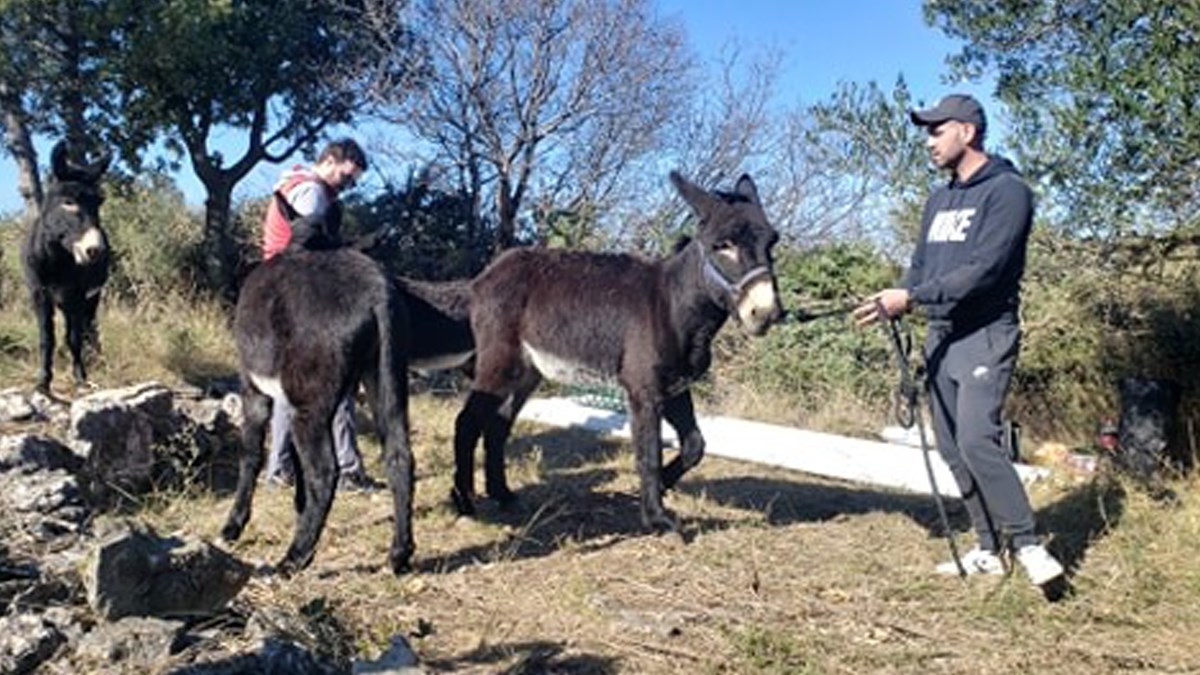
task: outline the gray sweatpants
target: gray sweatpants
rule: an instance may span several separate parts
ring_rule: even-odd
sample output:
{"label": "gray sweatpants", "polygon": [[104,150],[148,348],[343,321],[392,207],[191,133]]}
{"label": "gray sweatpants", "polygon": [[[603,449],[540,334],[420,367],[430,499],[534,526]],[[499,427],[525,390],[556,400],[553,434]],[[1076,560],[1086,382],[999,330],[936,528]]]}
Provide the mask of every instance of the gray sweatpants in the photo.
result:
{"label": "gray sweatpants", "polygon": [[[270,447],[267,462],[267,476],[295,476],[294,442],[291,429],[294,408],[284,400],[273,400],[272,412]],[[351,394],[340,401],[332,421],[333,442],[339,470],[344,474],[362,471],[363,467],[361,457],[356,446],[356,433],[354,413],[355,396]]]}
{"label": "gray sweatpants", "polygon": [[931,324],[927,338],[925,352],[931,407],[938,449],[954,475],[978,538],[980,548],[998,552],[1001,543],[999,536],[1008,535],[1014,549],[1038,543],[1032,509],[1024,488],[1009,458],[1003,450],[1001,414],[1019,349],[1020,329],[1015,315],[1006,315],[988,324],[968,331],[956,331],[947,326]]}

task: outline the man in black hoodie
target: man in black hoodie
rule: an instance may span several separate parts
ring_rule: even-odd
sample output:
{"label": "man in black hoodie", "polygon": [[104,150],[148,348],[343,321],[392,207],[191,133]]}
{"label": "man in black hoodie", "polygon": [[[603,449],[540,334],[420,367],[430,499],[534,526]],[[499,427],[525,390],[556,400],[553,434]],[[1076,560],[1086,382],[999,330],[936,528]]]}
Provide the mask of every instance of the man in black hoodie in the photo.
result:
{"label": "man in black hoodie", "polygon": [[[1039,543],[1029,499],[1001,443],[1001,412],[1019,349],[1019,286],[1025,267],[1027,242],[1033,218],[1033,194],[1009,160],[984,152],[986,117],[980,104],[970,96],[956,94],[945,97],[932,109],[910,112],[913,123],[928,129],[927,145],[934,165],[951,171],[950,183],[933,191],[924,208],[921,234],[902,286],[878,292],[854,312],[860,326],[904,313],[914,305],[924,305],[929,323],[925,352],[931,406],[938,449],[955,476],[979,543],[961,559],[969,574],[1003,574],[1002,535],[1007,537],[1014,556],[1037,586],[1046,584],[1063,575],[1062,565]],[[938,566],[938,572],[958,573],[954,561]]]}

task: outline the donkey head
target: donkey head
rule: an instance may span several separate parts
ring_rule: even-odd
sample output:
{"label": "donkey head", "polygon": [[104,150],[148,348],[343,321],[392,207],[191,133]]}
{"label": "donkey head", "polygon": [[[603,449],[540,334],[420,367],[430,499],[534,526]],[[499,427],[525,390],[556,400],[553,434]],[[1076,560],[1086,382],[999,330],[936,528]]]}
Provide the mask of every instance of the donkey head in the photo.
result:
{"label": "donkey head", "polygon": [[714,299],[733,314],[744,329],[753,335],[761,335],[783,315],[773,271],[772,249],[780,237],[764,215],[755,185],[749,175],[743,174],[737,182],[734,193],[709,192],[693,184],[676,172],[671,172],[670,177],[676,188],[695,213],[699,221],[697,240],[705,283],[715,295]]}
{"label": "donkey head", "polygon": [[76,264],[87,265],[97,261],[107,252],[107,239],[100,226],[99,209],[103,199],[99,186],[100,179],[111,161],[111,153],[106,153],[92,164],[78,165],[68,158],[65,143],[60,141],[53,149],[51,158],[52,175],[42,207],[41,226],[47,236],[72,254]]}

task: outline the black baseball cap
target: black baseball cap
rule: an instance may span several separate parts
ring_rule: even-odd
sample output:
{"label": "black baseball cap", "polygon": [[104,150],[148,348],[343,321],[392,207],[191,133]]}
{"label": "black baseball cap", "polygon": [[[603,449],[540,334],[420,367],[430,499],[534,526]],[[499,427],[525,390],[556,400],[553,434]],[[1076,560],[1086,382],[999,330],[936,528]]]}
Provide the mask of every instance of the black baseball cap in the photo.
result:
{"label": "black baseball cap", "polygon": [[976,99],[969,95],[963,94],[951,94],[941,99],[936,106],[925,110],[914,110],[909,113],[913,123],[919,126],[934,126],[948,120],[953,120],[973,124],[981,132],[986,129],[986,117],[982,106]]}

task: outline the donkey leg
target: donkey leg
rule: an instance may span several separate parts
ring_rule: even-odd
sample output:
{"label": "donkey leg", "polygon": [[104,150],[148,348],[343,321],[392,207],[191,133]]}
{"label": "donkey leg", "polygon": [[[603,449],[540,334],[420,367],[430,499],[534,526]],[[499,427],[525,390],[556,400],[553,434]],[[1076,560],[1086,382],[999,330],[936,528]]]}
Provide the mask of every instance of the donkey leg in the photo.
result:
{"label": "donkey leg", "polygon": [[647,529],[654,532],[679,532],[678,519],[663,506],[663,496],[661,436],[660,430],[661,418],[658,406],[642,397],[635,396],[630,393],[629,400],[632,433],[641,487],[640,501],[642,522]]}
{"label": "donkey leg", "polygon": [[66,321],[67,342],[72,359],[73,371],[76,387],[83,387],[87,382],[85,365],[83,359],[83,348],[85,332],[84,318],[82,314],[83,308],[78,304],[72,303],[63,309]]}
{"label": "donkey leg", "polygon": [[376,424],[381,437],[385,469],[392,494],[394,509],[394,522],[393,537],[389,553],[389,563],[394,574],[399,575],[409,570],[415,546],[412,531],[414,468],[414,459],[411,451],[406,379],[401,378],[393,386],[394,394],[387,395],[372,407],[380,412],[376,416]]}
{"label": "donkey leg", "polygon": [[454,443],[455,451],[455,478],[451,496],[459,515],[474,515],[474,450],[483,431],[503,403],[503,399],[496,395],[472,389],[462,410],[456,418]]}
{"label": "donkey leg", "polygon": [[97,322],[97,316],[101,293],[97,289],[92,291],[86,296],[83,304],[84,308],[82,316],[83,320],[82,327],[85,348],[89,349],[91,354],[98,355],[102,353]]}
{"label": "donkey leg", "polygon": [[54,309],[53,302],[47,290],[39,288],[32,291],[32,298],[37,319],[39,334],[40,367],[36,387],[36,391],[49,395],[52,375],[55,334],[53,317]]}
{"label": "donkey leg", "polygon": [[322,531],[335,493],[337,478],[337,466],[334,454],[331,427],[333,412],[337,400],[330,400],[318,414],[298,410],[293,421],[293,428],[302,476],[298,476],[297,487],[306,491],[306,504],[303,512],[298,514],[292,543],[279,565],[280,571],[287,575],[304,568],[311,562],[317,542]]}
{"label": "donkey leg", "polygon": [[680,394],[668,400],[664,405],[664,417],[675,431],[680,441],[680,452],[663,470],[662,479],[664,489],[671,489],[683,475],[698,464],[704,456],[705,442],[697,424],[690,390],[686,390]]}
{"label": "donkey leg", "polygon": [[519,383],[517,388],[491,418],[484,432],[485,482],[488,496],[497,501],[503,506],[510,506],[516,502],[517,496],[508,487],[506,478],[504,449],[517,416],[531,394],[541,381],[540,375],[531,368]]}
{"label": "donkey leg", "polygon": [[239,476],[234,504],[220,533],[223,539],[230,542],[236,541],[240,537],[249,518],[257,479],[262,463],[262,450],[265,433],[266,423],[271,411],[271,398],[244,384],[243,389],[243,413],[244,417],[239,462]]}

